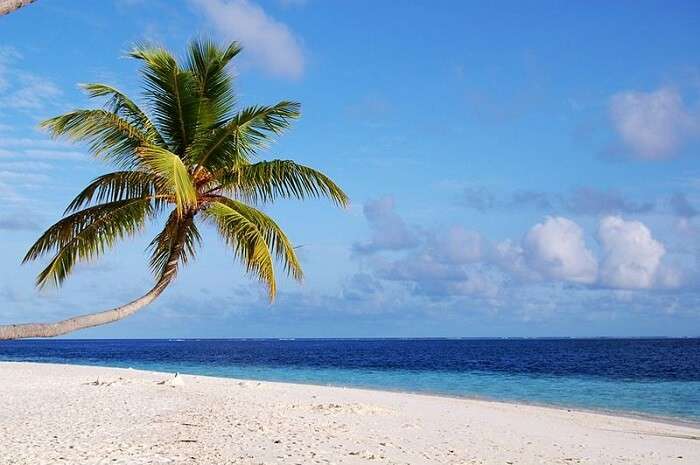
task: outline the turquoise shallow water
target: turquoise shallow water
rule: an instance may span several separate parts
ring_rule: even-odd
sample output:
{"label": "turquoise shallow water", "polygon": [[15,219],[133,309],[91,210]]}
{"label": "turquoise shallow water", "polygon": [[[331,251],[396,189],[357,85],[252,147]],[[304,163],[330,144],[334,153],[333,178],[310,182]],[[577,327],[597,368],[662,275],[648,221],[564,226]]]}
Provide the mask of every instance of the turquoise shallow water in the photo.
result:
{"label": "turquoise shallow water", "polygon": [[492,373],[417,372],[408,370],[379,371],[338,369],[313,369],[258,367],[208,367],[175,363],[120,364],[140,369],[248,379],[341,386],[346,386],[459,396],[479,397],[507,401],[517,401],[557,406],[623,412],[682,419],[700,422],[700,382],[686,381],[678,382],[671,381],[651,382],[602,380],[593,378],[553,377]]}
{"label": "turquoise shallow water", "polygon": [[700,422],[700,382],[680,382],[668,381],[660,382],[616,381],[588,378],[532,376],[519,374],[486,373],[417,372],[406,370],[379,371],[363,370],[278,368],[266,367],[206,367],[174,363],[168,364],[149,364],[128,365],[135,368],[159,371],[178,371],[191,374],[261,380],[370,388],[460,396],[479,397],[498,400],[526,402],[566,407],[616,411],[690,420]]}
{"label": "turquoise shallow water", "polygon": [[57,341],[16,341],[0,344],[0,359],[102,365],[236,378],[370,388],[484,398],[666,417],[700,424],[700,345],[697,340],[601,341],[543,340],[521,341],[424,341],[371,340],[285,341],[268,340],[246,341]]}

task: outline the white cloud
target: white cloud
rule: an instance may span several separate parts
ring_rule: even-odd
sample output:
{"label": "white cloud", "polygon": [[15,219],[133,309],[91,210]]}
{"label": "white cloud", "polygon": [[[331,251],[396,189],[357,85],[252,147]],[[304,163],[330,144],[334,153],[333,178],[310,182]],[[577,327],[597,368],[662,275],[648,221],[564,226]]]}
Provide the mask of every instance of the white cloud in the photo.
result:
{"label": "white cloud", "polygon": [[16,138],[0,138],[0,160],[5,159],[14,159],[11,161],[40,160],[47,160],[84,161],[88,159],[87,155],[82,152],[68,149],[72,146],[68,142],[50,139]]}
{"label": "white cloud", "polygon": [[15,48],[7,46],[0,46],[0,91],[4,90],[8,86],[9,82],[10,64],[15,61],[21,58],[21,56]]}
{"label": "white cloud", "polygon": [[595,282],[597,277],[598,265],[593,253],[586,247],[583,232],[579,225],[568,219],[561,217],[547,217],[544,223],[537,224],[528,232],[523,241],[525,256],[530,266],[544,276],[553,279],[589,284]]}
{"label": "white cloud", "polygon": [[627,221],[617,216],[609,216],[601,220],[598,233],[604,256],[601,266],[600,275],[601,284],[614,288],[625,289],[648,289],[657,285],[668,286],[679,281],[673,270],[661,268],[661,261],[666,253],[665,246],[653,238],[650,230],[642,223],[638,221]]}
{"label": "white cloud", "polygon": [[418,236],[415,229],[406,224],[403,219],[395,210],[395,203],[393,197],[386,196],[381,198],[367,202],[363,207],[363,212],[371,228],[372,236],[370,240],[353,244],[353,251],[358,254],[372,254],[381,251],[391,250],[395,251],[409,249],[418,245]]}
{"label": "white cloud", "polygon": [[229,40],[236,40],[241,42],[254,62],[273,75],[294,78],[299,78],[303,74],[305,58],[299,40],[286,25],[269,16],[260,6],[249,0],[190,0],[197,6],[201,8],[204,14],[222,36]]}
{"label": "white cloud", "polygon": [[14,62],[22,58],[21,54],[11,47],[0,47],[0,105],[5,108],[9,108],[25,110],[34,110],[44,108],[47,104],[52,103],[63,92],[49,79],[15,68]]}
{"label": "white cloud", "polygon": [[460,226],[453,226],[444,231],[441,230],[432,236],[429,242],[428,247],[433,255],[439,260],[443,262],[459,264],[471,263],[476,262],[483,258],[487,248],[486,242],[481,235],[475,232],[467,230]]}
{"label": "white cloud", "polygon": [[615,128],[622,140],[639,158],[652,160],[667,158],[674,155],[688,137],[698,130],[698,118],[687,109],[680,94],[675,89],[664,87],[655,91],[646,93],[632,91],[622,92],[613,96],[610,101],[609,111]]}
{"label": "white cloud", "polygon": [[9,184],[4,181],[0,177],[0,201],[7,204],[17,204],[22,202],[27,200],[17,192],[16,188]]}
{"label": "white cloud", "polygon": [[41,77],[29,74],[22,74],[17,82],[17,88],[1,99],[4,106],[11,108],[27,110],[34,110],[43,108],[49,103],[54,101],[56,97],[60,96],[62,92],[55,84],[49,80]]}
{"label": "white cloud", "polygon": [[496,297],[501,291],[501,287],[502,283],[491,274],[482,272],[478,270],[468,270],[465,278],[459,281],[446,283],[448,288],[446,292],[450,295],[462,295],[466,296],[475,295],[479,295],[489,297]]}
{"label": "white cloud", "polygon": [[507,239],[498,243],[494,247],[493,260],[496,265],[506,272],[524,281],[532,281],[540,278],[539,276],[531,270],[525,259],[523,247],[517,242],[510,239]]}
{"label": "white cloud", "polygon": [[452,265],[438,261],[433,256],[428,253],[422,251],[416,254],[406,256],[398,260],[386,262],[377,261],[374,265],[381,277],[388,280],[421,282],[448,281],[458,281],[466,278],[466,273],[463,267]]}
{"label": "white cloud", "polygon": [[667,265],[662,262],[656,274],[656,286],[661,288],[672,289],[680,288],[685,284],[686,278],[685,274],[681,269]]}
{"label": "white cloud", "polygon": [[48,163],[39,161],[11,161],[7,162],[3,161],[0,161],[0,171],[33,171],[31,172],[40,171],[45,171],[51,169],[52,165]]}
{"label": "white cloud", "polygon": [[28,230],[33,231],[39,229],[40,225],[35,219],[30,216],[18,214],[0,216],[0,230],[15,231],[21,231]]}
{"label": "white cloud", "polygon": [[8,170],[0,170],[0,181],[9,183],[14,182],[35,183],[46,182],[49,178],[44,174],[39,174],[28,172],[24,172]]}
{"label": "white cloud", "polygon": [[387,298],[386,289],[403,290],[407,300],[422,306],[451,306],[455,308],[478,308],[496,311],[518,300],[520,307],[519,312],[523,318],[539,318],[567,308],[559,308],[557,293],[585,292],[576,298],[593,298],[603,314],[620,309],[598,299],[602,295],[625,295],[632,301],[652,294],[638,290],[681,289],[693,283],[692,255],[675,252],[667,256],[665,246],[652,237],[648,227],[637,221],[626,221],[618,216],[608,216],[601,219],[597,236],[599,247],[589,247],[586,243],[587,235],[579,224],[565,217],[551,215],[530,228],[520,240],[492,241],[480,234],[458,225],[447,228],[436,226],[421,228],[408,225],[396,211],[393,198],[385,197],[365,204],[365,215],[370,227],[370,239],[353,245],[355,253],[361,256],[365,280],[373,301],[393,306],[395,294]]}
{"label": "white cloud", "polygon": [[76,151],[47,150],[45,149],[29,149],[24,151],[24,153],[27,157],[36,159],[53,160],[64,160],[83,161],[87,159],[87,157],[84,153]]}
{"label": "white cloud", "polygon": [[0,147],[6,147],[41,148],[70,147],[70,143],[62,141],[47,138],[45,139],[40,139],[16,137],[11,138],[8,137],[0,139]]}

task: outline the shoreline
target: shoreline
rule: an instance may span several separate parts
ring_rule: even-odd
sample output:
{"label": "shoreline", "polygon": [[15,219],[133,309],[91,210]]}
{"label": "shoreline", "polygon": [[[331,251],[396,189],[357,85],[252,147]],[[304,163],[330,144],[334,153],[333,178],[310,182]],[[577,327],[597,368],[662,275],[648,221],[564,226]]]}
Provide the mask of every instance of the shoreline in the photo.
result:
{"label": "shoreline", "polygon": [[60,458],[71,464],[113,463],[232,464],[272,463],[403,464],[565,464],[633,463],[644,465],[700,463],[700,428],[617,415],[526,404],[348,387],[338,387],[181,374],[174,383],[171,373],[89,365],[52,364],[25,362],[0,362],[0,442],[11,465],[60,462]]}
{"label": "shoreline", "polygon": [[[696,420],[679,417],[651,414],[643,412],[598,408],[589,408],[580,406],[532,401],[522,399],[516,400],[495,398],[487,396],[451,394],[432,391],[417,391],[366,386],[339,384],[332,383],[328,384],[322,384],[311,382],[273,380],[261,378],[249,378],[203,374],[185,371],[178,371],[177,373],[190,376],[197,376],[215,379],[249,382],[261,382],[285,385],[325,387],[344,389],[351,389],[370,392],[381,392],[453,399],[458,399],[489,403],[530,406],[567,412],[577,412],[635,419],[667,424],[671,426],[677,426],[693,428],[700,428],[700,419]],[[0,364],[7,363],[68,366],[131,370],[168,376],[173,376],[174,372],[128,367],[94,364],[96,365],[52,362],[12,361],[0,360]]]}

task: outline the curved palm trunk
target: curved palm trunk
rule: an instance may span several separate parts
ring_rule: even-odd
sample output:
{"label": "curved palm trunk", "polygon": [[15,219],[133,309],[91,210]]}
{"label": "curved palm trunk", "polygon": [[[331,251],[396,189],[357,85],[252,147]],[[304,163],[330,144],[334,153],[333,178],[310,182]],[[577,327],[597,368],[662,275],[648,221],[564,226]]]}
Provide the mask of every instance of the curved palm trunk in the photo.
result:
{"label": "curved palm trunk", "polygon": [[0,0],[0,15],[4,15],[10,13],[35,1],[36,0]]}
{"label": "curved palm trunk", "polygon": [[152,289],[144,295],[129,303],[116,308],[100,312],[82,315],[52,323],[35,323],[0,325],[0,340],[28,338],[44,338],[62,335],[78,330],[106,324],[128,317],[152,302],[161,294],[174,278],[176,274],[180,254],[184,246],[183,242],[184,228],[183,226],[178,233],[177,240],[169,255],[167,264],[161,277]]}
{"label": "curved palm trunk", "polygon": [[78,330],[110,323],[128,317],[147,305],[157,298],[169,283],[170,280],[162,280],[147,293],[141,297],[125,305],[105,311],[82,315],[52,323],[32,323],[4,325],[0,326],[0,340],[27,338],[42,338],[58,336]]}

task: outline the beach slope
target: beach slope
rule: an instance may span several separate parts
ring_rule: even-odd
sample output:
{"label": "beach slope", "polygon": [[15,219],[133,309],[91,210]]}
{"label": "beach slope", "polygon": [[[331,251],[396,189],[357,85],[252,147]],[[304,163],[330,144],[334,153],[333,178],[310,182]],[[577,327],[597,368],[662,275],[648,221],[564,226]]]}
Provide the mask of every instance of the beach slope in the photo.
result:
{"label": "beach slope", "polygon": [[76,464],[186,464],[209,465],[240,464],[580,464],[700,464],[700,429],[632,418],[535,406],[376,391],[189,376],[183,376],[126,369],[26,363],[0,363],[0,461],[3,465]]}

